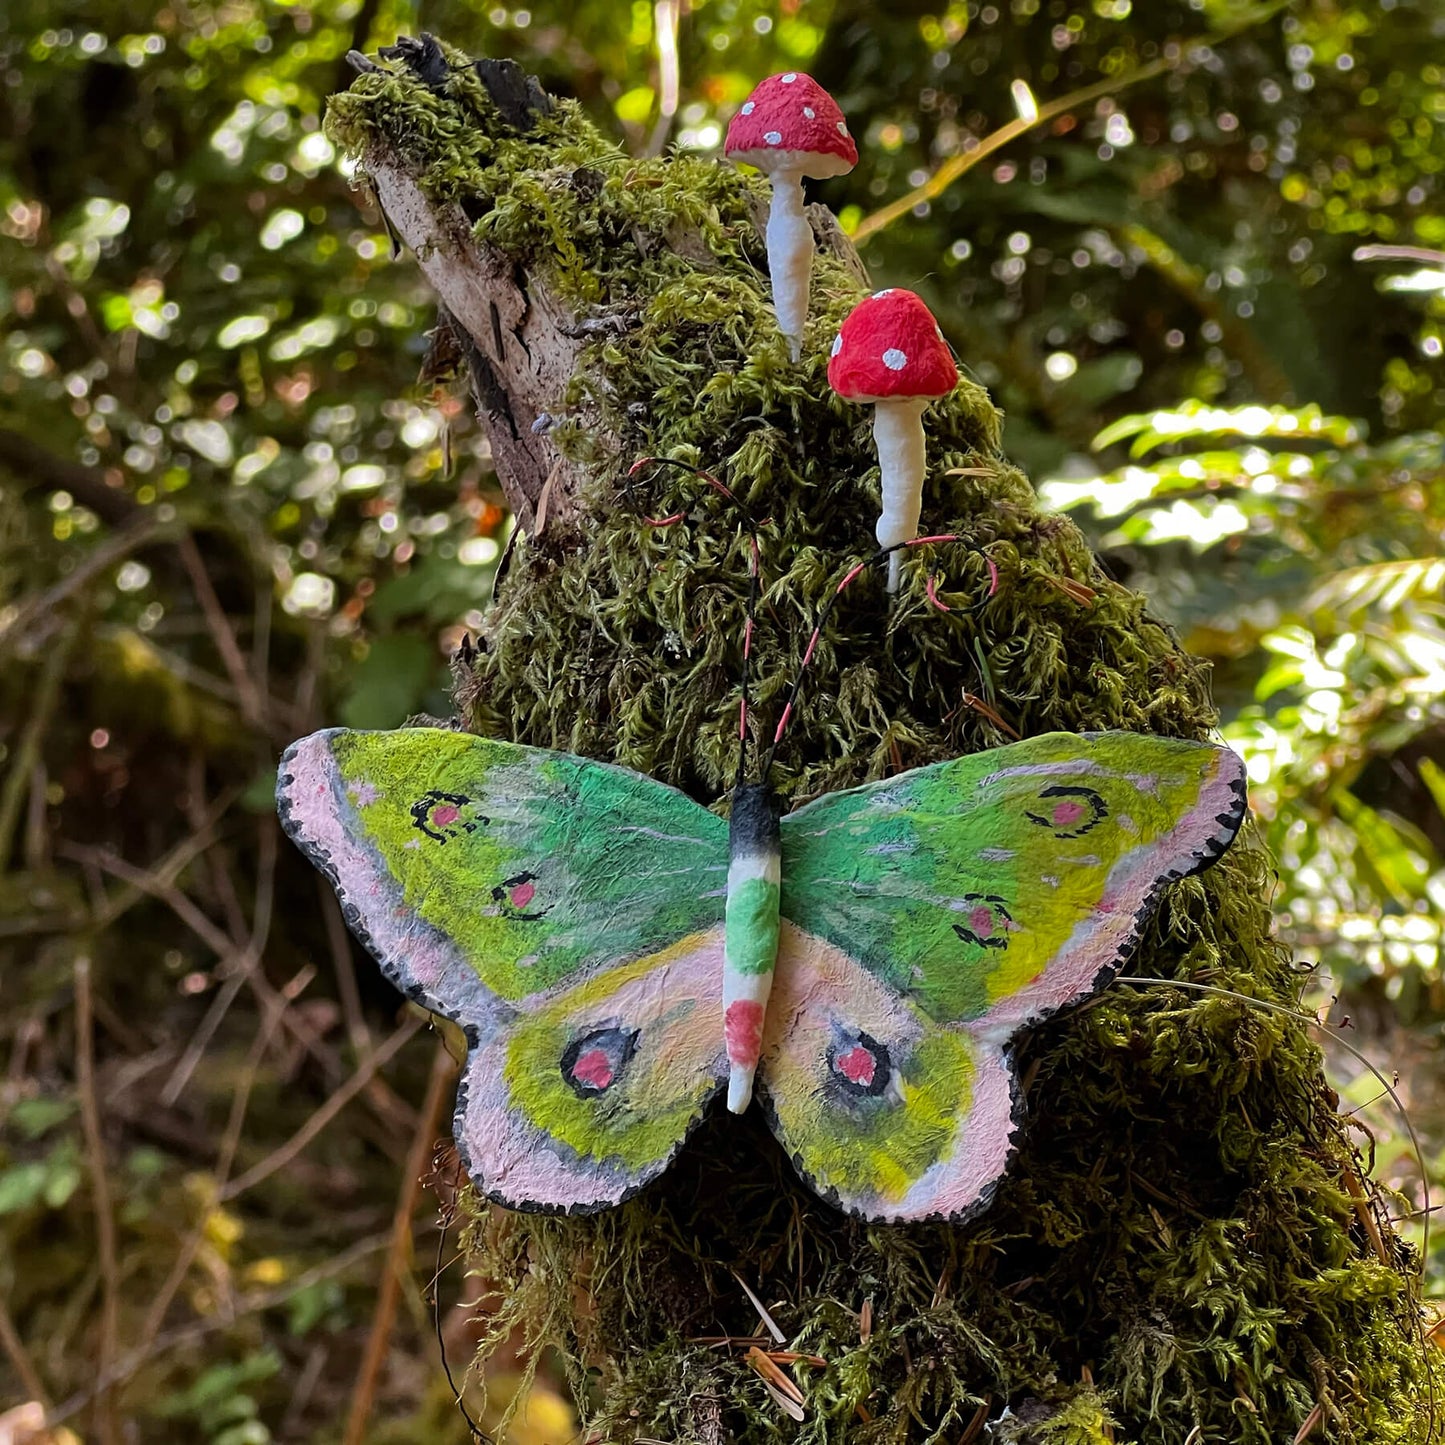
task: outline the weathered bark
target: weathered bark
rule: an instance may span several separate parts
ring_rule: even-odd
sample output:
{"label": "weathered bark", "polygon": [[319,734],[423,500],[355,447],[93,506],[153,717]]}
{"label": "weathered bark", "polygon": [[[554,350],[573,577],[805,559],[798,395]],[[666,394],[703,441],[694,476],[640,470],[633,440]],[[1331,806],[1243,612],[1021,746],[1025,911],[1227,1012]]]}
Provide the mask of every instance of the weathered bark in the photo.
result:
{"label": "weathered bark", "polygon": [[[579,315],[555,293],[544,272],[528,271],[496,247],[477,242],[462,203],[435,203],[422,192],[415,169],[381,136],[363,152],[364,167],[394,233],[410,247],[453,322],[462,329],[477,414],[484,426],[505,498],[524,531],[535,531],[539,500],[547,493],[546,520],[564,524],[571,518],[585,469],[568,460],[548,438],[551,421],[565,411],[567,386],[579,369],[584,343],[599,335],[624,331],[630,322],[624,312]],[[504,123],[522,130],[546,99],[534,80],[519,79],[518,66],[487,60],[479,74]],[[866,287],[867,271],[830,209],[813,203],[806,210],[821,249],[839,259]],[[697,230],[679,223],[662,238],[639,243],[664,246],[701,269],[717,264]],[[405,41],[387,53],[439,87],[445,80],[438,51],[426,42]],[[765,224],[767,200],[754,196],[749,211],[759,234]],[[606,421],[591,415],[586,421],[595,433],[606,432]],[[573,178],[585,187],[589,177]]]}

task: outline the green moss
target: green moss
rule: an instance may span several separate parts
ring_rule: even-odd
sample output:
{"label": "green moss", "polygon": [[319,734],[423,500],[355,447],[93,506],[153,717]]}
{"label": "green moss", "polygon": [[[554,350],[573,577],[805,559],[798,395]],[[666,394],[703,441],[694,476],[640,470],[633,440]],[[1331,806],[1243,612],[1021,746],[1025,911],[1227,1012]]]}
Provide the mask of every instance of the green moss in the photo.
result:
{"label": "green moss", "polygon": [[[1118,986],[1028,1035],[1018,1050],[1030,1117],[1023,1147],[993,1205],[969,1226],[882,1227],[842,1218],[805,1190],[756,1118],[709,1120],[661,1182],[617,1210],[583,1220],[481,1214],[472,1231],[478,1264],[502,1296],[484,1351],[520,1326],[532,1349],[558,1349],[600,1440],[878,1442],[958,1440],[980,1412],[1037,1413],[1023,1438],[1068,1442],[1287,1441],[1322,1406],[1314,1440],[1425,1441],[1430,1393],[1412,1259],[1375,1208],[1382,1258],[1347,1183],[1356,1169],[1313,1043],[1295,1023],[1225,999]],[[671,468],[626,478],[632,460],[653,453],[704,464],[725,477],[758,527],[765,591],[754,662],[758,727],[775,720],[819,608],[851,561],[871,549],[878,490],[868,409],[839,402],[825,386],[826,345],[859,289],[842,261],[819,258],[804,363],[791,366],[768,303],[754,182],[708,160],[630,160],[566,105],[525,137],[506,132],[470,71],[438,98],[407,77],[367,75],[333,105],[332,132],[362,155],[379,138],[408,157],[436,199],[466,199],[479,231],[582,316],[619,315],[627,324],[588,346],[553,433],[592,478],[576,523],[519,549],[477,666],[459,679],[458,706],[473,729],[620,762],[719,803],[733,778],[748,544],[740,510]],[[829,621],[773,781],[790,800],[1047,730],[1120,728],[1202,739],[1216,723],[1205,671],[1135,594],[1108,580],[1071,523],[1039,514],[1028,483],[999,453],[999,417],[982,389],[966,381],[931,410],[926,526],[959,532],[968,544],[913,557],[891,610],[876,575],[859,579]],[[1270,861],[1244,840],[1212,872],[1174,887],[1141,943],[1133,973],[1209,982],[1272,1000],[1292,1000],[1299,977],[1270,932]],[[808,1419],[788,1424],[739,1355],[707,1337],[752,1334],[757,1321],[736,1277],[757,1290],[793,1344],[828,1363],[799,1369]],[[930,565],[947,613],[924,597]],[[687,518],[667,529],[646,521],[681,509]]]}

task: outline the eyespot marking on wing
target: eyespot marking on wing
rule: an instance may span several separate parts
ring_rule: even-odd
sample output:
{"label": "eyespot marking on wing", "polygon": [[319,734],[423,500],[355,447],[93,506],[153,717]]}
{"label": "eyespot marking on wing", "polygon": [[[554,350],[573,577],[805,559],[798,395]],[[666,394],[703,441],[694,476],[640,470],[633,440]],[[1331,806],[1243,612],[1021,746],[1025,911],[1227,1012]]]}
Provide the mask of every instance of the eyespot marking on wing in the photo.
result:
{"label": "eyespot marking on wing", "polygon": [[827,1061],[832,1083],[847,1096],[859,1098],[880,1096],[887,1090],[893,1078],[893,1068],[888,1048],[874,1037],[861,1031],[841,1031],[827,1051]]}
{"label": "eyespot marking on wing", "polygon": [[488,826],[491,820],[475,810],[473,799],[463,794],[432,790],[412,804],[410,811],[414,826],[436,842],[444,844],[449,840],[472,833],[479,827]]}
{"label": "eyespot marking on wing", "polygon": [[1038,795],[1042,808],[1041,812],[1025,811],[1030,822],[1047,828],[1059,839],[1080,838],[1109,816],[1108,806],[1101,794],[1085,786],[1056,784],[1041,789]]}
{"label": "eyespot marking on wing", "polygon": [[1008,945],[1008,932],[1016,926],[1003,898],[992,894],[969,893],[962,896],[954,906],[967,914],[968,924],[955,923],[951,926],[956,935],[964,942],[991,949],[1005,949]]}
{"label": "eyespot marking on wing", "polygon": [[543,919],[551,910],[552,904],[532,908],[537,896],[536,880],[538,875],[528,870],[505,879],[490,891],[494,907],[485,911],[494,916],[500,916],[516,921],[534,922]]}
{"label": "eyespot marking on wing", "polygon": [[600,1097],[616,1084],[637,1051],[639,1032],[613,1027],[592,1030],[573,1039],[562,1053],[560,1065],[563,1078],[578,1096],[585,1099]]}

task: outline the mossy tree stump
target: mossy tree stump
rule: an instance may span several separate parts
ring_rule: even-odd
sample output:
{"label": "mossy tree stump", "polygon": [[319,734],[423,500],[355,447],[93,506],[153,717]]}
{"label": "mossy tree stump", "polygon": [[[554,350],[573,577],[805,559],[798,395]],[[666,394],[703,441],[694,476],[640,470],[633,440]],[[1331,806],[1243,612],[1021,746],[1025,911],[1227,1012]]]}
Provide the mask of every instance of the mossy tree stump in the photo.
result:
{"label": "mossy tree stump", "polygon": [[[993,1420],[993,1439],[1144,1442],[1423,1441],[1431,1436],[1431,1380],[1410,1256],[1365,1188],[1313,1042],[1290,1018],[1174,988],[1119,986],[1026,1036],[1019,1057],[1029,1116],[1020,1152],[990,1208],[968,1225],[874,1226],[841,1216],[808,1192],[755,1116],[713,1118],[660,1181],[615,1211],[573,1220],[475,1210],[476,1264],[505,1294],[492,1326],[561,1352],[598,1441],[976,1441]],[[403,43],[333,102],[330,120],[438,292],[469,375],[505,491],[525,530],[477,656],[458,665],[460,721],[476,731],[620,762],[717,804],[733,777],[747,545],[736,508],[671,468],[627,477],[638,456],[668,456],[715,468],[760,519],[765,596],[755,657],[755,717],[774,719],[818,608],[850,561],[870,550],[878,493],[868,410],[839,402],[825,383],[828,343],[867,281],[829,213],[810,208],[820,247],[803,361],[793,366],[766,297],[762,184],[711,160],[635,160],[505,62],[472,63],[431,41]],[[773,780],[788,802],[1048,730],[1125,729],[1204,739],[1216,723],[1204,671],[1138,596],[1105,577],[1072,523],[1040,514],[1028,483],[999,453],[999,418],[983,389],[966,381],[930,410],[925,528],[961,533],[972,545],[911,560],[891,609],[876,575],[860,580],[833,614]],[[1244,839],[1211,872],[1172,886],[1129,971],[1292,1002],[1300,975],[1270,933],[1271,861]],[[790,1422],[740,1355],[706,1338],[750,1335],[758,1319],[737,1279],[759,1293],[794,1346],[828,1362],[801,1369],[807,1416]],[[946,613],[924,598],[929,564]],[[685,520],[660,530],[645,519],[681,511]]]}

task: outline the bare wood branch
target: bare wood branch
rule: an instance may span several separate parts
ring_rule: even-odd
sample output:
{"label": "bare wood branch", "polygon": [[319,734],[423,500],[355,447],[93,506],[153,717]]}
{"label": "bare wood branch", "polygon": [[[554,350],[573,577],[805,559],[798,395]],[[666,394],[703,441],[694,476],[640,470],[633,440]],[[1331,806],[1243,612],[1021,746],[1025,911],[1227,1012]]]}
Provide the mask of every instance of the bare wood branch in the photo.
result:
{"label": "bare wood branch", "polygon": [[80,628],[78,621],[72,621],[63,633],[59,644],[49,652],[42,667],[30,714],[0,789],[0,873],[8,866],[16,832],[31,792],[32,774],[40,759],[45,735],[58,705],[62,683]]}
{"label": "bare wood branch", "polygon": [[90,550],[74,569],[49,588],[21,603],[12,619],[0,632],[0,655],[19,643],[38,620],[50,617],[65,600],[83,588],[95,577],[133,552],[167,538],[179,529],[176,523],[163,523],[151,516],[144,516],[119,530]]}
{"label": "bare wood branch", "polygon": [[0,1343],[11,1363],[28,1398],[38,1402],[48,1410],[49,1398],[42,1381],[11,1315],[3,1295],[0,1293]]}
{"label": "bare wood branch", "polygon": [[342,1445],[363,1445],[379,1375],[388,1350],[397,1301],[410,1253],[416,1200],[441,1117],[448,1086],[455,1074],[455,1064],[443,1045],[437,1041],[427,1090],[402,1177],[402,1184],[394,1214],[390,1246],[387,1253],[366,1348],[353,1393]]}
{"label": "bare wood branch", "polygon": [[0,463],[16,476],[22,492],[37,489],[66,490],[79,503],[111,525],[120,526],[134,519],[142,509],[119,487],[108,484],[110,476],[119,481],[119,474],[88,466],[52,452],[24,435],[6,428],[0,428]]}
{"label": "bare wood branch", "polygon": [[223,1202],[231,1200],[279,1170],[299,1155],[366,1086],[370,1079],[421,1029],[422,1021],[414,1017],[409,1019],[388,1039],[376,1048],[345,1083],[334,1093],[288,1141],[220,1191],[218,1197]]}
{"label": "bare wood branch", "polygon": [[229,619],[221,606],[192,535],[188,531],[178,539],[177,547],[215,644],[238,697],[245,717],[256,729],[264,731],[267,725],[265,702],[248,669]]}
{"label": "bare wood branch", "polygon": [[93,1384],[64,1401],[48,1416],[51,1424],[61,1423],[75,1415],[100,1393],[129,1378],[151,1359],[163,1353],[195,1344],[210,1335],[232,1327],[243,1317],[279,1306],[318,1284],[345,1273],[361,1260],[388,1247],[390,1240],[390,1230],[363,1238],[322,1264],[300,1274],[286,1285],[242,1295],[231,1312],[170,1330],[157,1338],[146,1353],[134,1350],[106,1373],[99,1374]]}
{"label": "bare wood branch", "polygon": [[[266,1052],[287,1008],[304,990],[315,976],[315,969],[308,965],[278,992],[278,1005],[265,1010],[242,1069],[241,1080],[233,1096],[231,1110],[214,1171],[215,1187],[218,1192],[228,1181],[256,1080]],[[151,1305],[139,1332],[137,1349],[144,1354],[159,1333],[174,1297],[185,1279],[205,1234],[209,1209],[203,1209],[201,1220],[188,1237]]]}
{"label": "bare wood branch", "polygon": [[580,470],[562,457],[544,430],[533,430],[540,415],[563,412],[561,398],[578,362],[582,344],[565,332],[576,320],[535,277],[522,277],[512,260],[475,240],[460,206],[433,206],[402,161],[379,147],[365,161],[380,202],[395,229],[417,255],[419,265],[470,343],[470,361],[480,412],[507,501],[523,528],[530,532],[543,485],[555,467],[560,469],[553,516],[566,515],[581,479]]}
{"label": "bare wood branch", "polygon": [[[81,1117],[96,1227],[97,1247],[102,1287],[98,1364],[101,1377],[107,1376],[115,1363],[119,1320],[119,1273],[115,1224],[94,1074],[94,1039],[90,958],[82,954],[74,960],[76,1065]],[[109,1386],[97,1393],[94,1423],[102,1445],[119,1445],[121,1437],[110,1391]]]}

